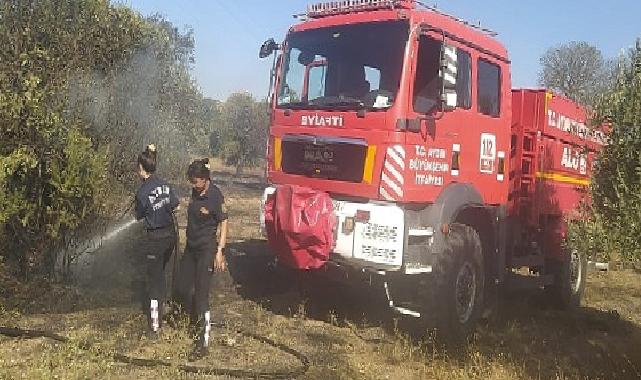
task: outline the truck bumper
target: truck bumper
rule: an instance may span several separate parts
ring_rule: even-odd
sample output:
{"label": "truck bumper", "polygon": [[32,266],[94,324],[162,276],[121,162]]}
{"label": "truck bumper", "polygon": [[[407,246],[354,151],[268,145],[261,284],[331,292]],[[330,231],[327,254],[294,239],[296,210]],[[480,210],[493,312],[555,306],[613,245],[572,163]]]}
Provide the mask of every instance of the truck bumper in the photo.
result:
{"label": "truck bumper", "polygon": [[[357,202],[333,197],[334,213],[337,228],[334,233],[334,247],[327,265],[343,269],[348,267],[363,273],[376,273],[381,274],[395,272],[409,275],[432,273],[430,249],[435,238],[435,228],[422,226],[417,211],[409,210],[398,204],[390,202],[370,201]],[[267,187],[263,194],[260,212],[261,231],[265,237],[265,201],[276,192],[276,187]]]}

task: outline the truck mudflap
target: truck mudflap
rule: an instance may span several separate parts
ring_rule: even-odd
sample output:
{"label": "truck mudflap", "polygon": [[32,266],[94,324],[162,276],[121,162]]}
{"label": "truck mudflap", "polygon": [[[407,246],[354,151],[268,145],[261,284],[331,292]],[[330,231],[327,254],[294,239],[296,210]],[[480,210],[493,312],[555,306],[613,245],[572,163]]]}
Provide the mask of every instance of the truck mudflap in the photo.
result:
{"label": "truck mudflap", "polygon": [[265,200],[265,228],[270,246],[280,262],[285,265],[297,269],[318,269],[326,263],[333,248],[336,223],[332,201],[329,195],[324,192],[294,185],[283,185],[277,187],[275,192]]}

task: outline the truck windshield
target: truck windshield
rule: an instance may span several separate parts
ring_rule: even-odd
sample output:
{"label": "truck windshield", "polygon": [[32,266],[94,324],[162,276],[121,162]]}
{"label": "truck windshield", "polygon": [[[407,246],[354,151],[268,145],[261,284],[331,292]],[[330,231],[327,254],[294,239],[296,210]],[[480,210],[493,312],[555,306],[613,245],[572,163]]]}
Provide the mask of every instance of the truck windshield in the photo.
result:
{"label": "truck windshield", "polygon": [[357,109],[383,110],[392,106],[399,88],[405,47],[408,39],[409,25],[407,21],[382,22],[347,25],[297,32],[290,35],[287,41],[287,49],[284,56],[282,78],[278,94],[277,104],[279,108],[356,110]]}

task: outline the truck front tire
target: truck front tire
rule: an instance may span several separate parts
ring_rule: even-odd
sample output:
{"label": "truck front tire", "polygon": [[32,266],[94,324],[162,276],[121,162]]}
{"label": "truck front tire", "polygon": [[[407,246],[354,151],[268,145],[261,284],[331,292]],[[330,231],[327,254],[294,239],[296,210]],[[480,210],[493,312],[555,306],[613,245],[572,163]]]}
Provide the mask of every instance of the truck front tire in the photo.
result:
{"label": "truck front tire", "polygon": [[460,224],[451,224],[447,235],[445,248],[439,256],[428,284],[421,289],[426,292],[426,311],[431,327],[435,328],[437,336],[448,343],[462,343],[474,329],[476,324],[482,313],[485,278],[482,247],[480,238],[476,230],[469,226]]}

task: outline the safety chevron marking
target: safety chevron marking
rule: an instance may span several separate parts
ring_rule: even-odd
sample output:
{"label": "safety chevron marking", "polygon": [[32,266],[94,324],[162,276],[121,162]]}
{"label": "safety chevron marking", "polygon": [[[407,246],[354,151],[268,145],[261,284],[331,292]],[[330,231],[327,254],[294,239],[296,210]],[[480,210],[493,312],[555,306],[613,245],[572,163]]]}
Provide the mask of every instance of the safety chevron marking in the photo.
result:
{"label": "safety chevron marking", "polygon": [[379,194],[383,199],[391,201],[398,201],[402,199],[403,195],[404,179],[403,175],[405,167],[405,158],[406,156],[404,147],[400,145],[395,145],[388,147],[385,160],[383,167],[379,189]]}

